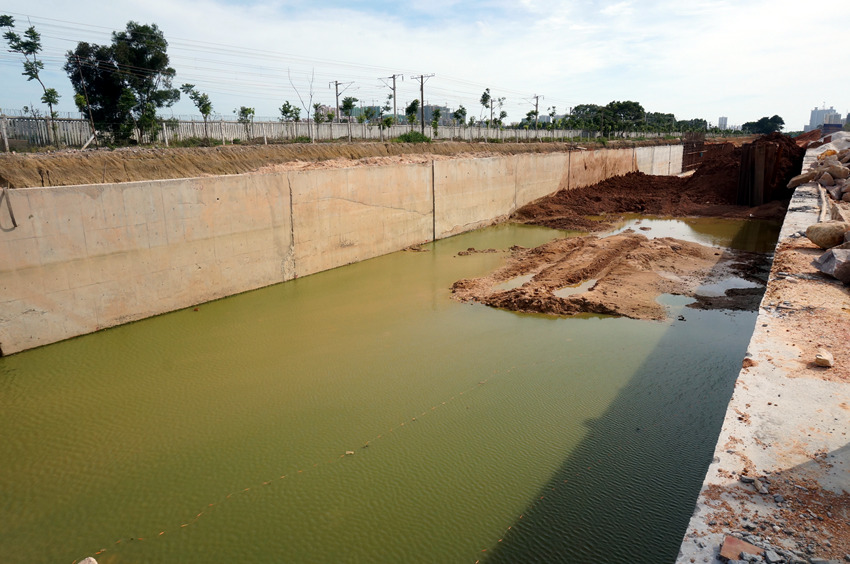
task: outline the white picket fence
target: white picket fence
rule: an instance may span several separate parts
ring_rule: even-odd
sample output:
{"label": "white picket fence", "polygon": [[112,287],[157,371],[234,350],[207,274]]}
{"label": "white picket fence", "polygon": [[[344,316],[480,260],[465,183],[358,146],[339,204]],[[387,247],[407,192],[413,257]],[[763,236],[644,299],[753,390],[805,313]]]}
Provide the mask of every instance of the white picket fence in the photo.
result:
{"label": "white picket fence", "polygon": [[[205,129],[203,121],[162,121],[156,141],[167,145],[192,139],[208,138],[226,144],[237,142],[266,143],[314,139],[318,141],[345,140],[388,140],[412,131],[421,131],[421,125],[394,125],[383,130],[377,124],[357,123],[329,123],[264,121],[247,124],[225,120],[208,121]],[[92,137],[91,124],[86,119],[58,118],[54,119],[0,115],[0,150],[13,150],[17,147],[81,147]],[[482,126],[441,126],[435,131],[428,125],[423,131],[428,138],[444,140],[475,141],[494,139],[505,141],[561,140],[583,138],[590,139],[601,136],[600,132],[577,130],[530,128],[490,128]],[[638,132],[624,132],[617,137],[635,138],[640,137],[649,138],[660,137],[665,134]],[[150,136],[137,133],[134,137],[138,143],[151,143]]]}

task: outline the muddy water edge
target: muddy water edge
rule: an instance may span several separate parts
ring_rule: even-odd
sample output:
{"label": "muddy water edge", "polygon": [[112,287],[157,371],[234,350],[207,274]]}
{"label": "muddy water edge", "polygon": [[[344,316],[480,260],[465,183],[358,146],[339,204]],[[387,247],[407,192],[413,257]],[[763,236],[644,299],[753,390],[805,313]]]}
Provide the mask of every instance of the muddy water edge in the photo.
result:
{"label": "muddy water edge", "polygon": [[[686,300],[664,299],[671,313],[664,323],[600,317],[562,318],[517,314],[450,300],[450,287],[457,279],[482,275],[501,265],[511,245],[536,246],[566,233],[508,223],[390,255],[0,359],[0,486],[2,490],[0,546],[9,562],[71,562],[96,554],[99,562],[207,562],[231,560],[259,562],[673,562],[692,509],[755,321],[756,313],[687,309]],[[779,226],[738,220],[641,220],[650,230],[707,244],[760,251],[772,250]],[[468,247],[500,251],[457,256]]]}

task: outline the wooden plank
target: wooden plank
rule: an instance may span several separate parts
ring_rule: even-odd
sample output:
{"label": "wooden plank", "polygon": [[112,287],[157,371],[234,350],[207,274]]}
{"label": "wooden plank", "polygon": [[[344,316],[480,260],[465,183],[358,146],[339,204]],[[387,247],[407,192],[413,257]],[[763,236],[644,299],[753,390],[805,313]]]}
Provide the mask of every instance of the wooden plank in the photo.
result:
{"label": "wooden plank", "polygon": [[746,206],[750,205],[751,200],[752,180],[752,174],[753,164],[752,160],[753,156],[753,147],[751,143],[742,144],[741,151],[741,158],[739,172],[738,189],[737,204]]}
{"label": "wooden plank", "polygon": [[757,206],[764,203],[765,173],[766,172],[767,148],[766,144],[755,145],[753,177],[753,186],[751,194],[751,200],[750,205]]}

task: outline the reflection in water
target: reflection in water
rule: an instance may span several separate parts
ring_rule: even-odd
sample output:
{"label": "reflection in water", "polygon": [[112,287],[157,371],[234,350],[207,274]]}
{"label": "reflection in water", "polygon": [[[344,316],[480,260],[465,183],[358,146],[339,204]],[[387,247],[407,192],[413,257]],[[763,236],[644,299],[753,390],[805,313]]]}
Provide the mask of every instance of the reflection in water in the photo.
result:
{"label": "reflection in water", "polygon": [[207,562],[227,560],[262,562],[473,562],[483,556],[507,562],[584,562],[591,555],[644,555],[654,563],[678,546],[754,321],[752,313],[689,312],[687,323],[520,315],[450,300],[453,281],[485,274],[503,263],[504,253],[455,256],[460,249],[540,245],[560,233],[540,228],[503,225],[429,244],[425,253],[401,252],[264,289],[0,359],[0,449],[4,553],[21,562],[70,562],[99,552],[99,562]]}

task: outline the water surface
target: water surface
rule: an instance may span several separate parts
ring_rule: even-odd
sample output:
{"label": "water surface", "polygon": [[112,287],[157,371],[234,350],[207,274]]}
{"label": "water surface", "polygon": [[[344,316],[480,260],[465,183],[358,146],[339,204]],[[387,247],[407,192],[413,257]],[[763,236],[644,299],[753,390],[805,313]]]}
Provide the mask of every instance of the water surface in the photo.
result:
{"label": "water surface", "polygon": [[[0,476],[3,559],[10,562],[72,562],[97,553],[99,563],[320,562],[672,562],[699,489],[756,314],[688,310],[672,299],[667,323],[593,317],[567,319],[513,313],[450,300],[450,286],[457,279],[482,275],[501,265],[507,253],[456,255],[469,247],[506,249],[512,245],[535,246],[563,234],[542,228],[502,225],[426,245],[427,252],[402,252],[30,351],[0,359]],[[739,221],[738,232],[725,226],[710,235],[717,244],[753,239]],[[681,229],[701,238],[709,227],[680,224]]]}

